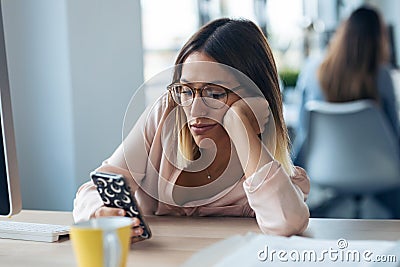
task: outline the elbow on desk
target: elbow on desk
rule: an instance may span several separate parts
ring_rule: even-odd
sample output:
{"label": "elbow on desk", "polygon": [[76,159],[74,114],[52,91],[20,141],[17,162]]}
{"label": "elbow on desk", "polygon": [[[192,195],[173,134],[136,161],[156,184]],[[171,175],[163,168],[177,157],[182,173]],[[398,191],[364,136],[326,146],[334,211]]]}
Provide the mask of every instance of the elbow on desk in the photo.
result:
{"label": "elbow on desk", "polygon": [[260,218],[256,216],[259,227],[264,234],[273,235],[284,236],[288,237],[294,235],[300,235],[305,231],[308,226],[309,220],[309,212],[307,208],[306,214],[302,216],[290,216],[284,217],[281,221],[277,222],[265,222]]}

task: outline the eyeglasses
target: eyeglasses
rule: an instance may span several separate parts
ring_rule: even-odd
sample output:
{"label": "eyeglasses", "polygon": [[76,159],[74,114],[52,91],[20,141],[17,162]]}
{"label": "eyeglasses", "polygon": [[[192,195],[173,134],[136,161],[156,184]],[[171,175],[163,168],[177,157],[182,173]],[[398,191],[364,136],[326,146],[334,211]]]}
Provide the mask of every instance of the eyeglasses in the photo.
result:
{"label": "eyeglasses", "polygon": [[229,89],[223,86],[211,83],[207,83],[200,88],[196,88],[192,85],[188,83],[172,83],[167,87],[174,101],[180,106],[190,106],[193,102],[195,95],[196,91],[199,91],[199,94],[205,104],[209,107],[215,109],[219,109],[223,107],[227,103],[228,95],[242,86],[240,85],[231,89]]}

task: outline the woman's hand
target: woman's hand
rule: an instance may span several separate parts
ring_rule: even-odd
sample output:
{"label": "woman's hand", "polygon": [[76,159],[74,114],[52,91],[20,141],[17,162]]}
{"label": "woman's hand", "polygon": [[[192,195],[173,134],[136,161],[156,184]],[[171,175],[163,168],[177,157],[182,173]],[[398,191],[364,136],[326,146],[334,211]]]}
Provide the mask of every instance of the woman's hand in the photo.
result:
{"label": "woman's hand", "polygon": [[263,166],[267,163],[273,160],[273,159],[268,150],[263,144],[258,135],[264,132],[266,124],[268,123],[270,114],[268,102],[263,97],[251,97],[249,98],[244,98],[234,102],[226,113],[223,120],[223,125],[236,148],[238,156],[246,177],[250,177]]}
{"label": "woman's hand", "polygon": [[[126,214],[125,210],[118,208],[113,208],[103,206],[96,210],[93,216],[95,218],[113,216],[125,216]],[[134,243],[142,240],[140,236],[142,233],[143,235],[143,230],[140,226],[140,220],[137,218],[131,218],[132,220],[131,243]]]}
{"label": "woman's hand", "polygon": [[[269,119],[270,114],[269,105],[266,99],[262,97],[247,97],[249,98],[244,98],[237,101],[233,103],[229,110],[225,113],[224,123],[225,127],[228,120],[233,118],[226,119],[227,116],[232,116],[238,118],[242,120],[247,119],[256,134],[262,134]],[[237,113],[232,115],[232,112]]]}

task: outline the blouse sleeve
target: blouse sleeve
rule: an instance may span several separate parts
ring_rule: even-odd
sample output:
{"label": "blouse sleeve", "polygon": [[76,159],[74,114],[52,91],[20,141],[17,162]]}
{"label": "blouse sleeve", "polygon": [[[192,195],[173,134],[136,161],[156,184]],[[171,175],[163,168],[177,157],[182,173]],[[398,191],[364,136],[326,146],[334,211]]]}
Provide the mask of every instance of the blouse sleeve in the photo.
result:
{"label": "blouse sleeve", "polygon": [[293,177],[289,177],[281,166],[277,161],[273,161],[264,166],[245,181],[243,186],[247,196],[249,204],[256,214],[256,219],[260,228],[264,233],[269,234],[288,236],[302,233],[308,225],[309,217],[309,211],[305,201],[308,195],[310,188],[310,184],[309,179],[305,171],[297,166]]}
{"label": "blouse sleeve", "polygon": [[[97,171],[124,175],[133,193],[138,189],[138,186],[144,178],[148,159],[148,154],[154,134],[158,125],[160,118],[165,106],[165,101],[160,104],[157,104],[146,110],[139,119],[122,143],[108,159],[104,161],[100,167],[95,170]],[[92,181],[88,181],[81,186],[78,190],[74,202],[73,216],[75,222],[87,220],[91,218],[96,210],[103,205],[103,203]],[[127,164],[127,162],[132,162],[132,164]]]}

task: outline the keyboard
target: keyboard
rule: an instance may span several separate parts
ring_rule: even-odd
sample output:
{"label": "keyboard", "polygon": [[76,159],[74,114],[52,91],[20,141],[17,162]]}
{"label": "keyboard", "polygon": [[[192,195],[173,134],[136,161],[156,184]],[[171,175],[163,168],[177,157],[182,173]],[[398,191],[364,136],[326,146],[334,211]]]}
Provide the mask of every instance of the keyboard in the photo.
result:
{"label": "keyboard", "polygon": [[0,221],[0,238],[14,239],[21,240],[37,241],[42,242],[54,242],[59,240],[60,238],[68,235],[70,230],[70,226],[50,224],[32,223],[21,222],[7,221]]}

